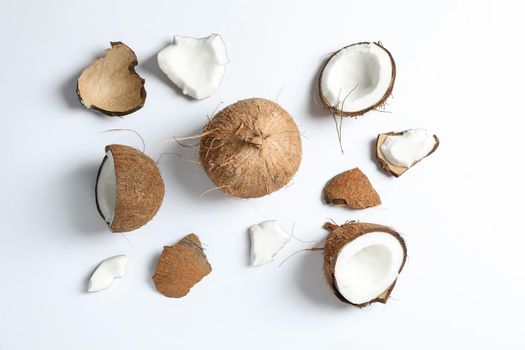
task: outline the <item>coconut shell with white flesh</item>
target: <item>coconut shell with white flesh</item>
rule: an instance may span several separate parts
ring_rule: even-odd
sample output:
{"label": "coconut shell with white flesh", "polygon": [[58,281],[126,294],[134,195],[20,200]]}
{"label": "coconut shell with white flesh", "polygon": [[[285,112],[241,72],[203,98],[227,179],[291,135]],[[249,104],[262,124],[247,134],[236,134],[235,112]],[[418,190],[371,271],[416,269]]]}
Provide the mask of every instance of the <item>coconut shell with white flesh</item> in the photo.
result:
{"label": "coconut shell with white flesh", "polygon": [[324,246],[324,272],[327,283],[334,293],[341,301],[359,307],[363,307],[375,302],[386,303],[395,285],[398,276],[405,264],[407,252],[404,240],[395,230],[382,225],[370,223],[348,222],[341,226],[331,223],[326,223],[323,227],[330,231]]}
{"label": "coconut shell with white flesh", "polygon": [[356,117],[362,115],[367,112],[381,107],[391,95],[396,77],[396,65],[391,53],[378,42],[361,42],[344,47],[330,56],[322,68],[318,83],[319,94],[323,104],[334,115]]}
{"label": "coconut shell with white flesh", "polygon": [[116,233],[132,231],[144,225],[154,217],[162,203],[164,195],[164,184],[159,171],[154,161],[142,152],[135,148],[123,145],[108,145],[106,149],[106,154],[99,169],[95,190],[96,194],[97,209],[111,231]]}
{"label": "coconut shell with white flesh", "polygon": [[227,107],[218,113],[204,126],[199,148],[199,156],[201,165],[212,182],[226,194],[242,198],[254,198],[264,196],[281,188],[289,182],[299,168],[302,154],[300,133],[294,121],[287,111],[272,101],[260,98],[252,98],[239,101]]}
{"label": "coconut shell with white flesh", "polygon": [[[434,152],[439,147],[439,140],[437,136],[429,133],[428,131],[421,129],[411,129],[400,132],[391,132],[379,134],[376,141],[376,158],[381,168],[395,177],[399,177],[409,169]],[[403,140],[411,136],[406,133],[418,131],[425,131],[425,135],[418,136],[418,138],[410,144]],[[385,151],[388,147],[388,152]]]}
{"label": "coconut shell with white flesh", "polygon": [[144,80],[136,72],[134,68],[137,64],[137,58],[134,52],[127,46],[121,42],[111,42],[111,48],[107,49],[104,57],[95,59],[88,67],[83,70],[77,82],[77,93],[81,102],[86,108],[98,111],[110,116],[122,116],[134,112],[143,107],[146,97],[146,92],[144,86]]}
{"label": "coconut shell with white flesh", "polygon": [[355,168],[341,173],[332,178],[326,185],[324,189],[324,198],[327,204],[330,204],[342,206],[347,206],[353,209],[364,209],[380,205],[381,201],[379,195],[372,186],[366,175],[358,168]]}
{"label": "coconut shell with white flesh", "polygon": [[156,271],[152,278],[158,292],[168,297],[179,298],[187,295],[192,287],[213,270],[204,253],[200,240],[194,233],[188,235],[183,239],[173,246],[165,246],[156,266]]}

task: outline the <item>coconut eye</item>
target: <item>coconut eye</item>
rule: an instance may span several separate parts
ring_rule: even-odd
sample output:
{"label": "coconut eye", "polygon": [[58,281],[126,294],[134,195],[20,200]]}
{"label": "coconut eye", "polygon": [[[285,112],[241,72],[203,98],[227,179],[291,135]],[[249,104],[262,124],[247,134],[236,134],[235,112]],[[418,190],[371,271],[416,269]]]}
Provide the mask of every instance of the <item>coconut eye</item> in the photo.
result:
{"label": "coconut eye", "polygon": [[319,82],[320,95],[324,105],[338,115],[349,116],[358,116],[383,104],[391,93],[395,79],[395,63],[390,53],[379,44],[366,42],[350,45],[338,51],[331,56],[322,70]]}

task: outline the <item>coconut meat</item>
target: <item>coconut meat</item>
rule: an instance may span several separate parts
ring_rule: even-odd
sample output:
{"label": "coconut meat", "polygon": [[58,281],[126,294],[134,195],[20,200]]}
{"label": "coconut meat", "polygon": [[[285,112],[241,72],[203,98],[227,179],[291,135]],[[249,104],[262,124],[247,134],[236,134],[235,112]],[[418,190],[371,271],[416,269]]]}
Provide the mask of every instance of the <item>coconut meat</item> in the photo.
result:
{"label": "coconut meat", "polygon": [[128,259],[126,255],[118,255],[106,259],[101,262],[92,275],[89,281],[88,286],[88,292],[96,292],[108,288],[112,283],[115,278],[120,278],[124,276],[126,272]]}
{"label": "coconut meat", "polygon": [[326,103],[336,109],[346,113],[358,112],[375,105],[382,100],[391,85],[393,69],[391,58],[385,49],[374,43],[362,43],[343,48],[330,58],[323,70],[320,85],[320,91]]}
{"label": "coconut meat", "polygon": [[116,198],[116,177],[113,157],[111,152],[107,150],[106,156],[100,169],[96,189],[96,197],[99,210],[107,224],[111,226],[112,223],[115,216]]}
{"label": "coconut meat", "polygon": [[167,75],[169,79],[181,89],[184,95],[188,95],[196,99],[204,99],[214,93],[218,88],[224,74],[225,66],[229,61],[227,56],[226,47],[220,35],[214,34],[203,38],[196,38],[180,36],[175,36],[173,44],[165,48],[159,52],[157,58],[160,69]]}
{"label": "coconut meat", "polygon": [[252,266],[257,266],[265,264],[273,260],[273,258],[278,251],[290,240],[291,235],[282,228],[277,221],[271,220],[250,226],[249,230],[251,239],[251,262]]}
{"label": "coconut meat", "polygon": [[381,152],[386,160],[393,165],[401,167],[410,168],[415,163],[426,157],[434,148],[437,142],[433,134],[425,129],[409,129],[398,135],[389,135],[380,147]]}
{"label": "coconut meat", "polygon": [[404,250],[402,245],[396,237],[388,233],[382,232],[371,232],[360,236],[343,246],[339,252],[335,265],[334,274],[337,290],[345,299],[354,304],[361,304],[369,302],[375,299],[388,289],[396,279],[404,260]]}

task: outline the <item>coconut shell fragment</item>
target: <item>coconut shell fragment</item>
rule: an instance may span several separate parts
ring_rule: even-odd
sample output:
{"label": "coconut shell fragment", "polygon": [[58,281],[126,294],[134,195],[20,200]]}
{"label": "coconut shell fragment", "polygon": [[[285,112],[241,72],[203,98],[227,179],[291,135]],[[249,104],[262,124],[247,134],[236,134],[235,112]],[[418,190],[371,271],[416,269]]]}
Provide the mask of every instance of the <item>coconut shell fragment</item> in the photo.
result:
{"label": "coconut shell fragment", "polygon": [[274,102],[260,98],[252,98],[239,101],[225,108],[217,114],[204,126],[199,148],[200,163],[213,183],[225,193],[234,196],[244,198],[254,198],[263,196],[273,192],[285,186],[292,178],[298,169],[300,164],[302,155],[300,133],[294,121],[287,111]]}
{"label": "coconut shell fragment", "polygon": [[114,174],[116,182],[116,197],[114,209],[114,214],[112,219],[109,223],[99,203],[99,197],[100,193],[98,189],[101,184],[99,181],[103,167],[108,160],[108,155],[104,158],[98,172],[96,190],[97,208],[101,216],[108,224],[111,231],[116,233],[132,231],[144,225],[153,218],[158,211],[162,203],[164,196],[164,183],[155,162],[141,151],[132,147],[114,144],[106,147],[106,153],[111,155],[114,166]]}
{"label": "coconut shell fragment", "polygon": [[192,287],[213,270],[208,262],[200,241],[198,237],[193,233],[188,235],[183,239],[173,246],[165,246],[156,266],[156,271],[153,277],[154,284],[158,292],[168,297],[179,298],[187,295]]}
{"label": "coconut shell fragment", "polygon": [[138,63],[135,53],[127,46],[121,42],[111,42],[111,48],[107,49],[104,57],[95,59],[88,67],[83,70],[77,82],[77,93],[81,102],[86,108],[98,111],[110,116],[122,116],[134,112],[143,107],[146,97],[146,92],[144,88],[144,79],[137,74],[134,68]]}
{"label": "coconut shell fragment", "polygon": [[409,130],[398,132],[391,132],[379,134],[376,140],[376,158],[381,168],[393,176],[398,177],[405,173],[409,169],[418,163],[425,158],[429,156],[436,151],[439,146],[439,140],[437,136],[433,135],[435,142],[433,148],[425,155],[420,159],[416,161],[410,166],[401,166],[393,164],[387,160],[381,149],[381,147],[385,142],[389,136],[400,136]]}
{"label": "coconut shell fragment", "polygon": [[353,209],[363,209],[379,205],[382,203],[378,194],[372,186],[366,175],[358,168],[355,168],[341,173],[332,178],[327,184],[324,189],[324,198],[327,204],[347,206]]}
{"label": "coconut shell fragment", "polygon": [[[401,235],[391,228],[382,225],[370,223],[362,223],[352,221],[339,226],[333,223],[325,223],[324,228],[330,232],[325,242],[323,251],[324,257],[324,272],[325,278],[329,286],[337,298],[343,302],[359,307],[363,307],[375,302],[386,303],[394,287],[397,280],[397,276],[402,270],[406,261],[407,252],[405,243]],[[370,297],[357,302],[349,299],[343,295],[342,288],[347,288],[348,286],[338,284],[338,280],[336,264],[344,248],[355,242],[361,238],[361,246],[358,251],[353,257],[363,254],[366,255],[361,262],[362,265],[370,264],[370,266],[363,268],[366,274],[365,278],[372,274],[371,266],[374,267],[374,261],[372,253],[374,248],[380,245],[381,241],[376,236],[380,235],[395,242],[398,247],[397,265],[394,265],[394,274],[390,276],[384,289],[378,291]],[[370,243],[364,245],[362,244],[366,235],[377,235],[370,238]],[[386,256],[387,264],[391,264],[390,260],[395,260],[390,251]],[[355,268],[351,273],[356,274]],[[387,266],[392,270],[392,265]],[[343,260],[349,260],[347,256]],[[341,263],[348,263],[348,261],[344,261]]]}

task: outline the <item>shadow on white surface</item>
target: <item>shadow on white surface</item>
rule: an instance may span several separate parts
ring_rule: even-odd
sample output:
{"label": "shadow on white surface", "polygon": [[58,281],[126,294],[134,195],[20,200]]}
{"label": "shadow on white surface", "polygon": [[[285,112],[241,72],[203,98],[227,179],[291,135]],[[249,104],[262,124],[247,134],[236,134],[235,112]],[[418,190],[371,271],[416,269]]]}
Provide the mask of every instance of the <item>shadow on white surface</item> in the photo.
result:
{"label": "shadow on white surface", "polygon": [[308,101],[308,111],[310,115],[314,118],[318,118],[322,117],[325,118],[329,116],[329,111],[323,109],[320,99],[319,95],[318,82],[323,68],[328,58],[326,58],[319,61],[319,65],[315,73],[312,78],[310,89],[310,95]]}
{"label": "shadow on white surface", "polygon": [[77,232],[84,234],[105,233],[108,231],[106,225],[100,216],[97,210],[95,196],[95,185],[99,164],[91,163],[80,166],[69,173],[63,184],[66,190],[64,191],[66,204],[69,211],[68,217],[70,217]]}

